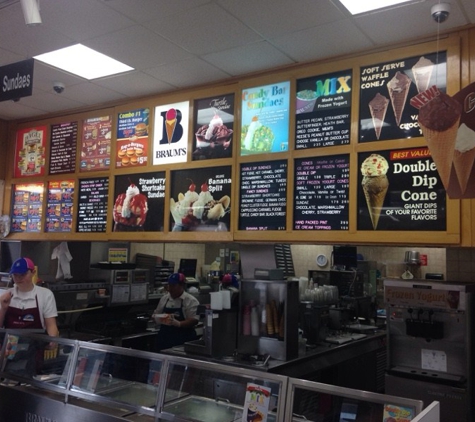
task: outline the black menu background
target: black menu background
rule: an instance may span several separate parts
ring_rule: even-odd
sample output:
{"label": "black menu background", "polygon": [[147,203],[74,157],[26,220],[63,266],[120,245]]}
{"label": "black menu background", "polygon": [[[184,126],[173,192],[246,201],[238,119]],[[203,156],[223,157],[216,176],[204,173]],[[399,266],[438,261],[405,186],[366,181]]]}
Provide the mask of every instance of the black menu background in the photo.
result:
{"label": "black menu background", "polygon": [[348,230],[349,202],[349,154],[331,156],[303,158],[295,160],[295,179],[293,225],[295,230]]}
{"label": "black menu background", "polygon": [[[301,149],[350,144],[351,112],[351,102],[352,70],[344,71],[297,80],[296,109],[295,144],[295,149]],[[313,93],[315,98],[306,102],[298,98],[302,92]]]}
{"label": "black menu background", "polygon": [[106,176],[102,178],[95,178],[79,180],[79,198],[78,205],[77,228],[77,232],[105,232],[107,224],[107,208],[109,180]]}
{"label": "black menu background", "polygon": [[78,126],[78,122],[70,122],[66,123],[56,124],[51,126],[51,144],[49,166],[49,174],[71,173],[75,171],[76,153],[77,146]]}
{"label": "black menu background", "polygon": [[[389,185],[384,201],[382,211],[376,229],[396,231],[400,230],[415,231],[446,231],[446,193],[432,159],[428,148],[423,147],[411,149],[376,152],[388,161],[389,167],[387,174]],[[363,177],[359,169],[358,174],[358,213],[357,226],[358,230],[374,230],[371,220],[362,184]],[[372,152],[358,154],[358,164],[360,169],[363,162]],[[435,199],[425,199],[426,195],[430,195]]]}
{"label": "black menu background", "polygon": [[287,160],[278,160],[269,162],[251,163],[241,164],[240,173],[240,199],[239,230],[286,230],[287,180]]}

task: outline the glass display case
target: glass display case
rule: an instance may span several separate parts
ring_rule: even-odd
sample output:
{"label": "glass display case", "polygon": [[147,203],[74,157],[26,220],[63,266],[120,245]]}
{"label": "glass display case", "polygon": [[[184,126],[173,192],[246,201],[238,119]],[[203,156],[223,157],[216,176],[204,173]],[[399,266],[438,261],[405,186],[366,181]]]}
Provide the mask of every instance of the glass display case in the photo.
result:
{"label": "glass display case", "polygon": [[287,361],[298,357],[298,324],[299,290],[298,281],[276,280],[257,280],[243,279],[240,283],[240,317],[238,335],[238,353],[253,355],[269,355],[275,359]]}
{"label": "glass display case", "polygon": [[374,422],[405,421],[412,421],[422,411],[423,405],[422,401],[362,391],[320,383],[290,378],[288,386],[288,399],[287,403],[285,421],[331,422],[336,421],[344,422],[349,421]]}
{"label": "glass display case", "polygon": [[337,421],[376,422],[386,421],[384,414],[392,415],[395,411],[415,417],[422,410],[422,402],[290,378],[286,376],[214,363],[68,339],[55,338],[22,330],[0,330],[1,349],[0,362],[0,420],[54,421],[67,420],[86,420],[106,422],[149,422],[172,421],[209,422],[301,422],[305,421],[332,422]]}

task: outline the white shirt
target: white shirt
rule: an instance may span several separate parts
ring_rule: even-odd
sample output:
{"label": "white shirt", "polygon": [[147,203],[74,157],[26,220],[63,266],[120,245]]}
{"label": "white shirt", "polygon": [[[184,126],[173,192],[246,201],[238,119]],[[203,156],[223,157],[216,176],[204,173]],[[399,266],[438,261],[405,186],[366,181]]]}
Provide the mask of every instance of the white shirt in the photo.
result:
{"label": "white shirt", "polygon": [[155,314],[162,314],[165,307],[178,308],[182,307],[185,319],[192,317],[199,321],[199,315],[197,315],[197,310],[199,302],[196,298],[187,292],[183,292],[183,294],[174,300],[169,293],[165,294],[160,300],[155,311]]}
{"label": "white shirt", "polygon": [[41,322],[43,328],[46,329],[44,321],[45,318],[57,317],[58,314],[55,299],[53,293],[49,289],[35,285],[31,291],[25,292],[21,292],[15,287],[8,290],[13,294],[9,307],[10,306],[23,310],[25,309],[36,308],[36,296],[38,299],[38,305]]}

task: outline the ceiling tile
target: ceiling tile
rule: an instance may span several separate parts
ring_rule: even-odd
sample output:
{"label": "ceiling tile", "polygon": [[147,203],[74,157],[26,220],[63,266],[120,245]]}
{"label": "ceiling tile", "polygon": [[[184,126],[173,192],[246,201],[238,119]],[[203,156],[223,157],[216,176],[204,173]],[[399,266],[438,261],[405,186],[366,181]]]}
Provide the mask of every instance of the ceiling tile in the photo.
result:
{"label": "ceiling tile", "polygon": [[259,41],[261,37],[238,20],[220,7],[214,4],[206,4],[206,5],[176,14],[168,17],[164,16],[157,20],[146,24],[147,27],[158,33],[172,42],[193,53],[199,55],[227,49],[252,42]]}
{"label": "ceiling tile", "polygon": [[292,64],[293,62],[290,58],[268,43],[264,41],[228,50],[210,54],[203,56],[203,59],[226,72],[232,75],[240,75],[270,68]]}

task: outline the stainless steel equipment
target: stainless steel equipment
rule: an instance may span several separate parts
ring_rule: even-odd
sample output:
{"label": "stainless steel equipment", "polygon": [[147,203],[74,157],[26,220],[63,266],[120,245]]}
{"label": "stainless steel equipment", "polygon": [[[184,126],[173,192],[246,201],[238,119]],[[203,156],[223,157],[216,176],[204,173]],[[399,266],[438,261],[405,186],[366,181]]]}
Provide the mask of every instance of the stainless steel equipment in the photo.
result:
{"label": "stainless steel equipment", "polygon": [[106,293],[108,297],[108,306],[131,304],[147,303],[148,297],[150,269],[126,269],[112,269],[90,268],[90,278],[96,280],[103,280],[106,284]]}
{"label": "stainless steel equipment", "polygon": [[184,344],[184,350],[188,353],[194,353],[214,357],[219,357],[230,356],[235,353],[237,345],[237,324],[238,320],[237,311],[233,309],[216,311],[218,310],[205,309],[204,332],[203,339],[188,342]]}
{"label": "stainless steel equipment", "polygon": [[436,400],[441,403],[441,421],[473,422],[475,417],[474,377],[473,352],[475,337],[473,333],[474,325],[474,301],[475,284],[447,283],[437,281],[386,279],[384,283],[384,298],[387,316],[388,348],[388,371],[385,382],[385,393],[422,400],[426,403]]}

